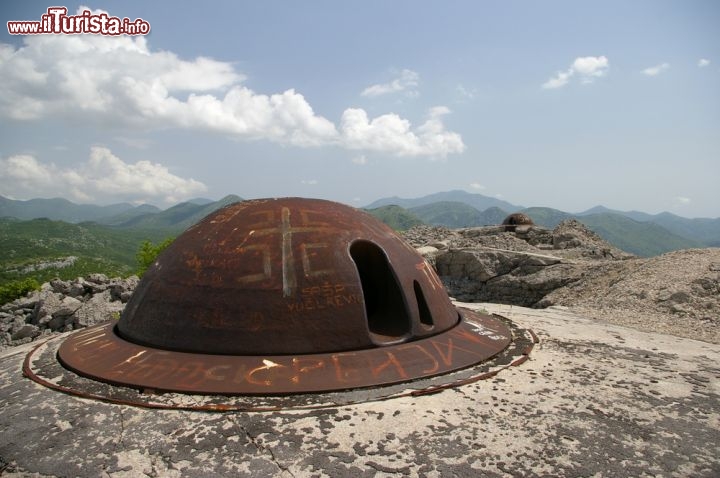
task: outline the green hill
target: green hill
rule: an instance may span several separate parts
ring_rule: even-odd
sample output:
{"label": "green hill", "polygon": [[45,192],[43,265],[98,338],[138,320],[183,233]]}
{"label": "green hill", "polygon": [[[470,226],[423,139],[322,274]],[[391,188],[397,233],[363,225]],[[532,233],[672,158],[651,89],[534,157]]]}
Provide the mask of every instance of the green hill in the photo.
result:
{"label": "green hill", "polygon": [[[112,228],[90,223],[74,224],[46,219],[36,219],[28,221],[22,221],[14,219],[0,219],[0,282],[32,276],[40,281],[48,280],[56,276],[67,279],[96,272],[112,275],[127,275],[135,271],[136,265],[135,255],[141,243],[145,240],[158,242],[172,235],[172,231],[161,229],[139,229],[129,230]],[[61,268],[47,267],[48,263],[64,259],[71,256],[79,258],[71,266]]]}
{"label": "green hill", "polygon": [[536,207],[526,209],[522,211],[533,219],[536,224],[552,229],[565,219],[575,218],[587,226],[611,244],[623,250],[640,256],[647,257],[658,255],[674,250],[701,247],[705,247],[702,243],[680,236],[653,222],[647,222],[635,220],[615,212],[604,212],[609,210],[600,206],[589,211],[599,211],[593,214],[587,211],[581,215],[574,215],[550,208]]}
{"label": "green hill", "polygon": [[155,206],[147,204],[143,204],[134,208],[116,215],[101,218],[95,221],[99,224],[108,225],[118,225],[129,222],[141,216],[158,213],[162,210]]}
{"label": "green hill", "polygon": [[531,207],[522,210],[521,212],[527,214],[532,219],[535,224],[551,229],[556,227],[561,221],[575,217],[568,213],[555,209],[543,207]]}
{"label": "green hill", "polygon": [[131,204],[123,203],[106,206],[100,206],[84,204],[76,204],[62,198],[44,199],[40,198],[23,201],[13,200],[0,196],[0,217],[13,217],[24,220],[39,218],[46,218],[73,223],[88,221],[94,221],[106,217],[117,215],[133,209]]}
{"label": "green hill", "polygon": [[641,222],[649,222],[654,223],[677,235],[701,244],[705,246],[716,247],[720,246],[720,218],[686,218],[667,212],[663,212],[659,214],[653,215],[637,211],[621,211],[609,209],[603,206],[597,206],[584,212],[578,213],[578,216],[585,216],[598,213],[611,213],[626,217]]}
{"label": "green hill", "polygon": [[702,243],[707,246],[720,247],[720,218],[711,219],[709,218],[696,218],[690,219],[678,216],[670,213],[664,212],[652,217],[651,221],[676,234]]}
{"label": "green hill", "polygon": [[425,223],[431,225],[439,225],[454,228],[481,225],[480,220],[481,212],[475,208],[464,203],[448,201],[442,201],[421,206],[410,208],[409,212],[415,215]]}
{"label": "green hill", "polygon": [[26,201],[13,200],[0,196],[0,217],[11,217],[24,220],[43,218],[70,223],[94,222],[101,225],[141,228],[170,228],[180,231],[185,229],[215,210],[228,204],[243,200],[239,196],[229,195],[218,201],[214,201],[204,198],[195,198],[163,210],[152,205],[144,204],[139,206],[123,203],[106,206],[99,206],[84,204],[76,204],[63,198],[45,199],[33,199]]}
{"label": "green hill", "polygon": [[[650,257],[674,250],[691,248],[704,247],[702,243],[688,239],[673,233],[654,223],[638,221],[613,213],[590,214],[578,217],[552,208],[533,207],[522,210],[538,225],[549,228],[554,228],[565,219],[576,218],[611,244],[621,249],[639,256]],[[422,223],[433,225],[441,225],[453,228],[492,224],[498,224],[508,215],[505,211],[495,208],[481,212],[465,204],[452,202],[439,202],[407,210],[397,205],[385,206],[367,211],[397,230],[405,230]]]}
{"label": "green hill", "polygon": [[491,207],[482,212],[481,221],[481,225],[497,225],[501,224],[504,220],[510,213],[502,209],[495,207]]}
{"label": "green hill", "polygon": [[417,198],[408,199],[396,197],[383,198],[376,201],[365,207],[365,209],[372,209],[390,205],[397,205],[407,209],[426,205],[439,202],[457,202],[466,204],[480,211],[495,207],[508,211],[514,212],[522,208],[506,201],[476,193],[470,193],[460,190],[454,190],[452,191],[440,192]]}
{"label": "green hill", "polygon": [[414,226],[423,224],[423,221],[410,212],[399,206],[395,205],[390,205],[372,209],[365,209],[366,212],[372,215],[394,229],[399,231],[403,231],[409,229]]}
{"label": "green hill", "polygon": [[447,201],[442,201],[411,208],[410,207],[409,211],[427,224],[454,228],[469,227],[500,224],[508,213],[497,207],[492,207],[482,212],[475,208],[467,204],[461,202]]}
{"label": "green hill", "polygon": [[[26,201],[16,201],[0,197],[0,216],[15,216],[21,219],[0,218],[0,282],[28,277],[43,281],[56,277],[70,278],[98,271],[110,275],[128,275],[136,270],[136,254],[141,243],[146,240],[156,243],[178,234],[207,215],[228,204],[241,200],[239,196],[231,195],[215,202],[201,198],[193,199],[164,210],[148,205],[134,207],[128,204],[105,206],[78,205],[62,199],[41,199]],[[610,243],[626,251],[642,256],[653,256],[672,250],[720,245],[720,219],[687,219],[667,213],[652,215],[637,212],[621,213],[599,206],[575,216],[552,208],[535,207],[522,210],[539,225],[552,228],[565,219],[576,217]],[[507,209],[491,206],[481,211],[475,204],[484,203],[486,196],[453,191],[408,201],[413,204],[411,210],[393,204],[365,210],[396,230],[405,230],[421,224],[441,225],[454,228],[498,224],[511,212],[516,211],[511,204]],[[23,220],[24,216],[48,212],[49,218]],[[428,198],[438,198],[443,200],[427,203]],[[68,265],[67,257],[74,257],[72,264]],[[631,214],[639,221],[626,216]],[[63,216],[65,221],[54,219]],[[65,264],[53,264],[64,260]]]}
{"label": "green hill", "polygon": [[242,201],[241,197],[234,195],[229,195],[215,202],[200,204],[197,202],[183,202],[163,211],[150,213],[137,216],[123,223],[117,225],[124,228],[168,228],[179,232],[184,230],[196,223],[209,214],[222,207],[235,202]]}
{"label": "green hill", "polygon": [[620,215],[608,213],[603,213],[579,217],[578,219],[608,242],[621,249],[639,256],[648,257],[659,255],[674,250],[704,247],[702,244],[677,235],[654,223],[637,221]]}
{"label": "green hill", "polygon": [[[0,282],[31,277],[41,282],[57,276],[67,279],[96,272],[112,275],[127,275],[136,271],[136,254],[141,243],[148,240],[156,244],[169,237],[174,237],[212,212],[228,204],[242,200],[237,196],[231,195],[212,203],[202,199],[179,204],[164,211],[148,205],[126,210],[100,220],[108,223],[84,222],[76,224],[43,218],[26,221],[13,218],[0,218]],[[67,257],[75,257],[74,262],[68,266]],[[66,261],[62,268],[52,263]]]}

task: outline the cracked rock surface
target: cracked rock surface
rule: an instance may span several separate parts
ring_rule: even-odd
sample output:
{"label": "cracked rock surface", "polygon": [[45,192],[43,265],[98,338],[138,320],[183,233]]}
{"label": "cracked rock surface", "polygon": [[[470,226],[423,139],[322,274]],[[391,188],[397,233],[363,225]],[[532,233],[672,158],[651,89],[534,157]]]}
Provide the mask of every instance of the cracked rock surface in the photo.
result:
{"label": "cracked rock surface", "polygon": [[720,346],[668,335],[644,332],[593,320],[553,307],[541,310],[491,304],[461,304],[499,313],[536,332],[540,339],[528,361],[488,379],[435,394],[311,410],[217,413],[146,409],[87,400],[52,391],[22,376],[21,364],[32,343],[0,352],[0,472],[3,476],[162,477],[281,476],[285,477],[462,476],[512,477],[517,476],[690,476],[709,477],[720,476],[720,457],[716,451],[720,438]]}

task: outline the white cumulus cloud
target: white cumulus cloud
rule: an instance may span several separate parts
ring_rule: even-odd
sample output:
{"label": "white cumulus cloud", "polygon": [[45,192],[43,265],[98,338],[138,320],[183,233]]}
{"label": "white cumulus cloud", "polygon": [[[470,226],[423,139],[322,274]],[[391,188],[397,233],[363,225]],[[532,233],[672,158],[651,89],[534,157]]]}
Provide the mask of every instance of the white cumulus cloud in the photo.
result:
{"label": "white cumulus cloud", "polygon": [[[172,52],[151,50],[145,37],[82,35],[38,35],[24,37],[20,47],[0,43],[0,118],[12,121],[29,121],[48,118],[72,119],[80,124],[102,124],[107,128],[119,125],[125,135],[128,127],[143,131],[172,128],[216,132],[244,140],[265,140],[301,147],[335,146],[352,150],[364,149],[403,156],[445,156],[464,150],[460,135],[446,130],[436,117],[412,130],[408,120],[391,113],[372,118],[362,109],[350,108],[341,113],[340,126],[316,113],[306,98],[292,88],[280,93],[261,94],[243,85],[246,76],[237,71],[232,63],[205,57],[182,59]],[[420,76],[415,71],[405,69],[390,83],[370,87],[362,93],[373,96],[396,91],[415,95]]]}
{"label": "white cumulus cloud", "polygon": [[546,81],[542,86],[545,89],[553,89],[562,87],[566,85],[572,75],[572,69],[567,72],[561,71],[557,72],[556,76]]}
{"label": "white cumulus cloud", "polygon": [[416,88],[419,83],[419,74],[413,70],[403,69],[400,73],[398,77],[387,83],[373,85],[366,88],[361,92],[361,96],[374,97],[382,95],[404,91],[410,96],[417,96],[417,92]]}
{"label": "white cumulus cloud", "polygon": [[452,153],[460,153],[465,150],[465,146],[459,134],[446,130],[440,117],[449,113],[449,109],[443,106],[429,109],[428,119],[422,124],[413,130],[409,121],[402,118],[395,114],[386,114],[370,120],[363,109],[348,109],[343,113],[340,128],[344,144],[351,149],[387,152],[399,156],[413,156],[424,155],[439,158],[443,158]]}
{"label": "white cumulus cloud", "polygon": [[710,60],[703,58],[701,58],[698,62],[698,67],[702,67],[701,68],[709,66],[711,62],[710,61]]}
{"label": "white cumulus cloud", "polygon": [[61,168],[52,163],[43,163],[29,155],[17,155],[4,159],[0,158],[0,194],[18,197],[35,197],[68,196],[77,201],[92,201],[99,198],[123,201],[162,201],[170,204],[208,190],[204,184],[193,179],[185,179],[171,173],[167,167],[161,164],[143,160],[131,164],[123,161],[105,147],[92,147],[88,161],[71,168]]}
{"label": "white cumulus cloud", "polygon": [[306,185],[316,185],[318,184],[318,180],[314,179],[311,179],[307,180],[301,180],[301,184]]}
{"label": "white cumulus cloud", "polygon": [[677,196],[675,199],[678,203],[682,205],[686,205],[691,203],[691,199],[690,198],[681,196]]}
{"label": "white cumulus cloud", "polygon": [[606,75],[609,68],[609,61],[607,57],[603,56],[596,57],[592,56],[576,58],[566,71],[558,71],[555,76],[547,80],[541,87],[545,89],[556,89],[567,85],[572,77],[578,77],[582,83],[592,83],[595,79]]}
{"label": "white cumulus cloud", "polygon": [[484,190],[485,188],[485,186],[480,183],[476,182],[470,183],[470,185],[471,189]]}
{"label": "white cumulus cloud", "polygon": [[656,76],[666,70],[670,68],[670,65],[667,63],[663,63],[655,66],[646,68],[647,69],[642,70],[642,73],[648,76]]}
{"label": "white cumulus cloud", "polygon": [[600,77],[605,75],[609,66],[608,60],[605,56],[595,57],[590,56],[588,57],[579,57],[573,62],[572,69],[575,72],[585,77]]}

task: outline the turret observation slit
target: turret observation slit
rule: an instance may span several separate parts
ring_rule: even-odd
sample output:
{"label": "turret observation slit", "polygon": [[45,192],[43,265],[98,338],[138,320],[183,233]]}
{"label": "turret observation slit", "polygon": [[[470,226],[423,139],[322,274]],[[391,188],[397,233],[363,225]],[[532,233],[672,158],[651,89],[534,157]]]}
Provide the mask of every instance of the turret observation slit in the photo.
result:
{"label": "turret observation slit", "polygon": [[357,241],[350,246],[350,253],[357,268],[360,279],[369,330],[373,339],[379,344],[389,344],[401,342],[408,338],[411,332],[410,321],[407,309],[402,293],[385,254],[381,248],[371,242],[365,241]]}

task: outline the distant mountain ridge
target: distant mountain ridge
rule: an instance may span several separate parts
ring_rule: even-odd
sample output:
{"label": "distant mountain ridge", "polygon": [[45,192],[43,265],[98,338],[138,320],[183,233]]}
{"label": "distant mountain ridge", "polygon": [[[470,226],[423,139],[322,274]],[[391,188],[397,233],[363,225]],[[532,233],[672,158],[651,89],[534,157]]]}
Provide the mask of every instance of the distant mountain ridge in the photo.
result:
{"label": "distant mountain ridge", "polygon": [[43,199],[33,199],[25,201],[13,200],[0,196],[0,216],[22,220],[29,220],[43,218],[75,224],[91,222],[106,226],[144,228],[168,228],[183,230],[219,208],[243,199],[235,195],[229,195],[217,201],[204,198],[196,198],[175,205],[165,210],[149,204],[134,206],[128,203],[122,203],[104,206],[77,204],[63,198]]}
{"label": "distant mountain ridge", "polygon": [[[364,209],[400,231],[421,223],[456,228],[500,224],[509,213],[521,211],[530,216],[538,225],[553,228],[566,219],[578,219],[615,246],[641,256],[651,256],[673,250],[702,247],[720,247],[720,218],[685,218],[666,212],[654,215],[635,211],[616,211],[600,205],[576,214],[545,207],[524,208],[499,199],[463,191],[446,191],[418,198],[383,198],[372,203]],[[9,217],[21,220],[44,218],[71,223],[93,223],[118,229],[163,230],[176,235],[212,212],[230,203],[243,200],[239,196],[229,195],[217,201],[201,198],[194,198],[163,210],[148,204],[137,206],[125,203],[107,206],[79,205],[64,199],[34,199],[26,201],[16,201],[0,196],[0,217]]]}
{"label": "distant mountain ridge", "polygon": [[397,231],[403,231],[415,226],[424,224],[423,221],[410,211],[396,205],[388,205],[370,209],[365,209],[365,211]]}
{"label": "distant mountain ridge", "polygon": [[463,203],[472,206],[480,212],[492,207],[496,207],[506,211],[513,212],[523,209],[523,206],[518,206],[503,200],[476,193],[471,193],[460,190],[451,190],[453,191],[440,192],[417,198],[406,198],[392,197],[379,199],[364,207],[364,209],[372,209],[389,205],[396,205],[404,208],[409,209],[439,202],[454,202]]}
{"label": "distant mountain ridge", "polygon": [[105,206],[100,206],[85,204],[77,204],[62,198],[43,199],[41,198],[24,201],[10,199],[0,196],[0,217],[12,217],[23,220],[45,218],[72,223],[77,223],[87,221],[94,221],[106,217],[122,214],[131,210],[135,207],[128,203],[122,203]]}
{"label": "distant mountain ridge", "polygon": [[656,223],[648,221],[639,221],[621,215],[610,213],[600,213],[575,218],[583,223],[603,238],[617,247],[640,256],[649,257],[656,256],[670,251],[683,249],[702,248],[710,245],[690,238],[681,236]]}
{"label": "distant mountain ridge", "polygon": [[[91,272],[126,275],[136,270],[136,254],[141,243],[146,240],[158,242],[177,235],[212,212],[228,204],[242,200],[238,196],[230,195],[218,201],[195,200],[178,204],[164,211],[150,205],[99,208],[73,208],[74,204],[64,200],[42,200],[39,205],[49,207],[37,208],[38,202],[31,202],[34,212],[41,217],[27,220],[9,216],[0,218],[0,283],[30,277],[47,281],[54,277],[71,278]],[[59,261],[73,256],[74,265],[61,269],[52,268],[38,272],[30,272],[38,262]],[[28,214],[28,209],[21,210],[29,201],[19,205],[10,202],[10,208],[3,209],[3,213],[13,212],[19,215]],[[46,216],[58,217],[58,208],[69,207],[61,217],[72,217],[76,222],[50,219]],[[113,215],[91,221],[87,218],[95,217],[102,212],[109,212]],[[78,209],[82,212],[90,211],[91,215],[77,215]]]}
{"label": "distant mountain ridge", "polygon": [[[714,247],[720,245],[720,219],[687,219],[668,213],[652,215],[635,211],[624,213],[601,206],[597,206],[589,210],[576,214],[545,207],[532,207],[518,209],[532,218],[535,223],[544,227],[553,228],[563,221],[569,219],[576,219],[583,223],[613,245],[633,254],[648,257],[679,249]],[[385,198],[372,204],[387,202],[400,202],[411,206],[406,208],[399,205],[393,212],[393,217],[402,217],[403,210],[429,225],[444,226],[453,228],[500,224],[509,213],[519,211],[494,207],[480,211],[464,201],[447,201],[427,202],[429,198],[437,198],[438,194],[421,198],[411,199]],[[477,199],[476,195],[467,193],[456,197]],[[388,222],[394,227],[396,223]]]}
{"label": "distant mountain ridge", "polygon": [[419,218],[425,223],[431,225],[440,225],[454,228],[479,226],[500,224],[507,215],[507,212],[498,207],[490,207],[481,212],[471,205],[461,202],[443,201],[410,208],[409,211]]}
{"label": "distant mountain ridge", "polygon": [[189,227],[198,222],[209,214],[220,208],[238,201],[242,201],[242,198],[236,195],[228,195],[218,201],[198,204],[197,202],[183,202],[165,210],[136,216],[125,222],[116,225],[120,227],[147,228],[171,228],[181,231]]}
{"label": "distant mountain ridge", "polygon": [[613,210],[600,205],[585,211],[577,214],[577,216],[584,216],[600,212],[620,215],[641,222],[651,222],[661,226],[671,232],[680,236],[693,239],[709,246],[720,247],[720,218],[687,218],[667,212],[652,215],[647,213],[636,211],[623,211]]}
{"label": "distant mountain ridge", "polygon": [[[454,227],[467,227],[478,225],[478,214],[486,215],[480,222],[489,223],[501,223],[499,216],[504,213],[503,219],[509,213],[521,211],[531,216],[536,223],[545,227],[553,228],[565,219],[575,218],[589,226],[603,230],[606,235],[615,238],[605,237],[611,243],[627,232],[618,229],[618,225],[622,224],[641,236],[658,243],[658,247],[652,246],[641,255],[653,255],[657,251],[675,250],[681,248],[708,247],[720,247],[720,218],[686,218],[667,212],[656,214],[650,214],[638,211],[623,211],[615,210],[599,205],[579,213],[570,213],[547,207],[532,207],[526,208],[480,194],[463,191],[447,191],[416,198],[406,198],[392,197],[379,199],[366,207],[370,208],[393,204],[402,207],[413,213],[427,224]],[[486,216],[488,207],[496,207],[492,217]],[[631,246],[634,251],[645,250],[642,246]],[[463,203],[463,206],[452,207],[450,203]],[[473,206],[478,212],[469,211],[466,206]],[[618,217],[623,217],[635,222],[621,221]],[[649,223],[660,227],[660,229],[652,228]],[[442,208],[438,203],[446,203]],[[641,234],[637,233],[641,229],[645,231]]]}

